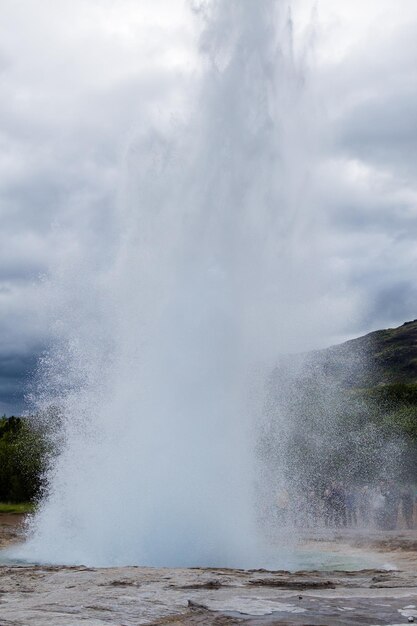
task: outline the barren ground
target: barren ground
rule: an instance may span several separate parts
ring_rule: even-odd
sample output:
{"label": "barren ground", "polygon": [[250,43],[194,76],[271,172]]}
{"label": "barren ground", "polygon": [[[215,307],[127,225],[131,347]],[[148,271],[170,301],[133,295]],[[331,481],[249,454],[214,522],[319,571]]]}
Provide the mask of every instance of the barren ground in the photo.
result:
{"label": "barren ground", "polygon": [[[413,616],[417,624],[417,531],[405,531],[364,535],[356,530],[323,535],[317,534],[304,545],[305,549],[338,551],[342,554],[366,556],[372,554],[384,567],[355,571],[304,571],[293,573],[281,571],[210,569],[160,569],[136,567],[103,568],[35,566],[0,566],[0,626],[127,626],[152,625],[179,626],[186,625],[225,626],[239,624],[250,626],[281,624],[328,626],[363,624],[373,625],[406,624]],[[0,516],[0,545],[4,546],[19,538],[18,526],[23,520],[17,516]],[[388,565],[399,569],[387,570]]]}

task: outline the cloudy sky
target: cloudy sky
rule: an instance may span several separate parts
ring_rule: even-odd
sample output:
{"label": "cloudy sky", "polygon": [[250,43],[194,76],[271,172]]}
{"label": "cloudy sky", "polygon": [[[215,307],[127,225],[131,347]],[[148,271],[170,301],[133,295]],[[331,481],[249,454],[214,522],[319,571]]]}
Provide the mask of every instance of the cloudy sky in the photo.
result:
{"label": "cloudy sky", "polygon": [[[80,236],[88,239],[90,231],[100,229],[104,250],[111,250],[112,209],[122,198],[126,150],[144,120],[164,118],[180,107],[198,69],[196,50],[198,28],[186,2],[174,0],[0,0],[0,412],[8,414],[21,411],[24,383],[40,352],[48,345],[48,292],[42,287],[51,267],[70,257]],[[417,1],[405,0],[321,0],[314,6],[313,0],[297,0],[292,3],[295,37],[301,39],[314,14],[314,59],[311,73],[327,120],[329,153],[324,172],[328,212],[346,235],[340,257],[347,269],[348,279],[366,303],[362,315],[345,328],[349,337],[382,327],[399,325],[417,315]]]}

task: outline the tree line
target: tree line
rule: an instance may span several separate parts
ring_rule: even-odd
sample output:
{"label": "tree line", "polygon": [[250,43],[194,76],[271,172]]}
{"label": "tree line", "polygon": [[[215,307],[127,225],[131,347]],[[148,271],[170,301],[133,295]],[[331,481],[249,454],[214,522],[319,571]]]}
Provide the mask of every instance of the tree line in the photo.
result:
{"label": "tree line", "polygon": [[8,418],[4,415],[0,420],[0,501],[14,503],[35,501],[40,494],[42,487],[42,479],[45,467],[47,455],[47,445],[46,441],[40,432],[33,428],[28,419],[13,416]]}

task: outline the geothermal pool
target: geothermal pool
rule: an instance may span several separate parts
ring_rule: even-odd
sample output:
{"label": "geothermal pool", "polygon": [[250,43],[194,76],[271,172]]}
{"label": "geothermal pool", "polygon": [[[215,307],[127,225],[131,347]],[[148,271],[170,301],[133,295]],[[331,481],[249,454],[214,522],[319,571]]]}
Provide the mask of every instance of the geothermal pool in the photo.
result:
{"label": "geothermal pool", "polygon": [[[335,551],[319,551],[316,545],[315,549],[304,549],[291,550],[286,553],[282,550],[279,554],[254,562],[242,563],[238,569],[263,569],[271,571],[279,569],[295,572],[300,570],[313,571],[355,571],[384,566],[383,560],[374,554],[362,555],[354,554],[348,555]],[[25,548],[6,548],[0,551],[0,565],[51,565],[58,566],[62,564],[55,562],[43,562],[25,558]],[[86,565],[82,563],[64,564],[69,566]]]}
{"label": "geothermal pool", "polygon": [[[271,541],[258,548],[256,556],[251,559],[230,565],[231,569],[253,570],[262,569],[271,571],[282,570],[292,572],[301,571],[357,571],[365,569],[396,569],[395,560],[388,558],[381,546],[387,544],[389,554],[393,555],[389,542],[399,542],[405,554],[413,550],[414,531],[375,531],[363,529],[323,529],[299,529],[296,538]],[[9,515],[8,524],[0,531],[0,561],[0,565],[20,565],[77,566],[90,567],[95,565],[84,561],[61,563],[57,560],[33,559],[33,545],[25,543],[24,525],[17,518],[15,522]],[[149,564],[134,561],[120,564],[114,563],[108,567],[143,567]],[[196,567],[191,564],[185,563],[177,567]],[[222,567],[215,564],[208,564],[207,567]]]}

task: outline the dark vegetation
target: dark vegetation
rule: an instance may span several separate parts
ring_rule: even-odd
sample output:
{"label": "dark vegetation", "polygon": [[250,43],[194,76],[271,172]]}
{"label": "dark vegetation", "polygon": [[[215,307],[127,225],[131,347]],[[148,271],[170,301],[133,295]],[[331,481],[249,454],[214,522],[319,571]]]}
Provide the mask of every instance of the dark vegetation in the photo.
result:
{"label": "dark vegetation", "polygon": [[[379,477],[417,483],[417,319],[395,329],[381,330],[337,346],[303,355],[282,358],[271,376],[263,434],[259,445],[273,475],[284,475],[302,489],[322,487],[331,479],[361,484]],[[30,419],[16,417],[0,418],[0,502],[35,502],[42,489],[42,478],[48,457],[51,452],[45,432],[45,423],[57,422],[53,413],[42,420],[44,431],[34,428]]]}
{"label": "dark vegetation", "polygon": [[28,419],[13,417],[7,418],[5,416],[0,419],[0,502],[14,503],[35,501],[40,493],[42,482],[41,478],[46,457],[46,444],[40,432],[31,427]]}

